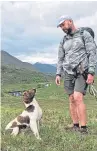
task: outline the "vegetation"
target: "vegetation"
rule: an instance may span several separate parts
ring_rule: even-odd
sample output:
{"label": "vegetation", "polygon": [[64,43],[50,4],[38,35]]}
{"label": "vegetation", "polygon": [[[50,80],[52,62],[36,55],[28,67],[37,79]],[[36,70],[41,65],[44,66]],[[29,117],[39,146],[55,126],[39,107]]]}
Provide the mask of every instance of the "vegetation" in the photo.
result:
{"label": "vegetation", "polygon": [[[84,136],[79,133],[70,132],[65,130],[65,127],[69,124],[71,124],[71,120],[69,114],[69,110],[68,106],[69,104],[67,95],[64,93],[63,82],[61,82],[61,86],[57,87],[54,82],[50,82],[52,84],[47,87],[45,87],[45,83],[39,82],[41,83],[33,82],[33,84],[31,80],[30,84],[26,84],[26,82],[21,84],[15,83],[16,84],[4,85],[2,87],[2,109],[1,107],[2,115],[2,128],[1,132],[2,140],[2,151],[72,151],[97,151],[97,102],[95,98],[88,93],[85,97],[85,103],[87,107],[88,121],[89,134]],[[10,95],[9,96],[7,92],[12,90],[15,89],[23,90],[24,89],[29,89],[33,87],[37,87],[38,85],[36,96],[36,98],[41,106],[43,111],[43,115],[42,122],[40,128],[40,135],[42,139],[41,141],[36,140],[36,139],[33,134],[29,128],[21,132],[18,136],[14,137],[10,136],[10,132],[9,131],[5,132],[5,127],[8,123],[10,121],[22,112],[25,107],[24,106],[22,102],[22,97],[15,97]],[[97,88],[97,79],[96,77],[95,85]]]}
{"label": "vegetation", "polygon": [[[34,69],[31,64],[25,63],[22,62],[14,57],[3,51],[1,53],[2,57],[1,64],[2,62],[1,71],[1,88],[2,86],[1,93],[1,101],[2,99],[1,106],[2,104],[1,111],[1,123],[2,121],[1,128],[1,133],[2,141],[1,143],[2,147],[1,151],[72,151],[97,151],[97,100],[92,96],[88,93],[85,97],[85,101],[87,108],[88,122],[89,134],[84,136],[79,133],[77,133],[66,131],[65,127],[72,122],[69,113],[69,106],[68,97],[66,93],[64,93],[63,81],[62,83],[61,81],[61,86],[56,86],[54,82],[54,76],[50,75],[46,75],[35,70]],[[40,128],[40,135],[42,139],[41,141],[36,140],[36,139],[30,129],[28,127],[27,129],[22,131],[18,136],[14,137],[11,136],[9,131],[5,132],[5,128],[8,123],[23,111],[25,107],[24,106],[22,102],[22,96],[18,97],[12,96],[7,92],[11,91],[15,91],[17,90],[22,91],[27,90],[32,88],[36,88],[37,89],[36,98],[38,101],[43,111],[43,115],[42,122]],[[95,82],[95,86],[97,89],[97,78],[96,76]]]}
{"label": "vegetation", "polygon": [[24,68],[20,68],[12,67],[6,65],[2,65],[1,68],[1,74],[2,72],[1,77],[1,81],[2,85],[10,84],[21,83],[19,84],[24,84],[28,83],[30,84],[33,80],[34,84],[36,81],[37,83],[40,82],[47,82],[51,80],[52,79],[54,79],[54,77],[49,75],[46,75],[42,73],[34,71],[29,70]]}

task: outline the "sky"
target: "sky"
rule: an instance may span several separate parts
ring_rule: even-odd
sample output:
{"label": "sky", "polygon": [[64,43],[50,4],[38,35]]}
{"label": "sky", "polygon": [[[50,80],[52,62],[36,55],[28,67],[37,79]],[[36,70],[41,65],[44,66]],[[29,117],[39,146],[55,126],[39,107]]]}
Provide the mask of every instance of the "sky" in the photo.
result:
{"label": "sky", "polygon": [[1,3],[1,50],[3,50],[14,56],[22,61],[32,63],[32,64],[37,62],[51,64],[56,64],[57,62],[57,57],[59,44],[61,40],[64,35],[63,31],[59,28],[57,28],[57,23],[60,16],[65,15],[69,15],[73,20],[76,27],[81,27],[85,26],[90,27],[95,31],[95,40],[97,43],[97,1],[46,1],[19,1],[5,1]]}

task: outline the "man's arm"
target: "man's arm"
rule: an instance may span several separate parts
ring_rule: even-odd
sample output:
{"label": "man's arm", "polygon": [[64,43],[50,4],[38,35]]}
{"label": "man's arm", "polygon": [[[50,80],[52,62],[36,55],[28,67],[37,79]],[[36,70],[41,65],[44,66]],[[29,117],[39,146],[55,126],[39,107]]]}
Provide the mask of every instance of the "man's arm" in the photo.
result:
{"label": "man's arm", "polygon": [[63,68],[63,61],[65,56],[65,52],[63,46],[63,39],[62,42],[60,42],[58,54],[58,59],[57,66],[57,70],[56,75],[62,76],[61,75]]}
{"label": "man's arm", "polygon": [[90,34],[89,32],[85,31],[84,31],[83,35],[84,33],[84,38],[86,50],[89,60],[89,67],[88,71],[90,74],[94,74],[95,72],[97,57],[96,50],[97,52],[97,47],[93,38]]}

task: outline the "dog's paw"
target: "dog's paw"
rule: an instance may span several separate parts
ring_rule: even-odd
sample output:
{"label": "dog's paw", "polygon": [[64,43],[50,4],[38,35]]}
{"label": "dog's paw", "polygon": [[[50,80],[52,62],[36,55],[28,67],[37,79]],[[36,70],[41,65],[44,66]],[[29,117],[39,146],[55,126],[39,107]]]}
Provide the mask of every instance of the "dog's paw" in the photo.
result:
{"label": "dog's paw", "polygon": [[37,137],[38,140],[43,140],[39,137]]}

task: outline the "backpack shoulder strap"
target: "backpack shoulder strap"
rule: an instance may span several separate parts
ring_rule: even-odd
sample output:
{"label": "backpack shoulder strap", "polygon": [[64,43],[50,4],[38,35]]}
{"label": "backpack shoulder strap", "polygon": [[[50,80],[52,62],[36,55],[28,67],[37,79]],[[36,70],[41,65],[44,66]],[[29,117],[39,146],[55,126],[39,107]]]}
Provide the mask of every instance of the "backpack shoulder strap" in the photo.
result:
{"label": "backpack shoulder strap", "polygon": [[[61,42],[62,48],[66,40],[66,35],[65,35],[62,40]],[[65,53],[64,47],[63,49],[64,53]]]}
{"label": "backpack shoulder strap", "polygon": [[85,52],[87,56],[88,59],[89,57],[89,55],[86,50],[85,42],[84,38],[84,34],[83,34],[85,29],[81,28],[83,29],[80,29],[80,34],[82,38],[85,50]]}
{"label": "backpack shoulder strap", "polygon": [[82,29],[84,28],[80,29],[80,34],[82,38],[84,45],[85,47],[85,42],[83,32],[84,34],[84,29]]}
{"label": "backpack shoulder strap", "polygon": [[66,40],[66,34],[63,38],[63,40],[62,44],[64,44]]}

